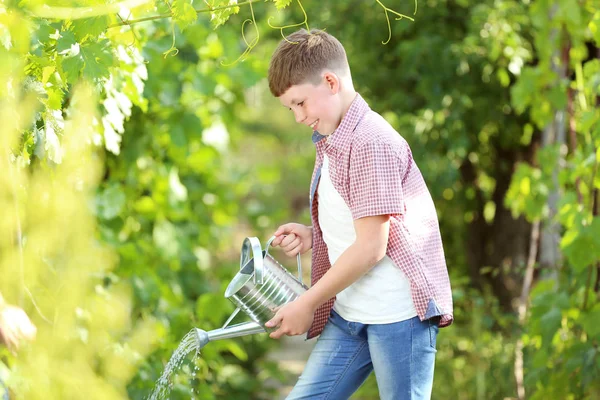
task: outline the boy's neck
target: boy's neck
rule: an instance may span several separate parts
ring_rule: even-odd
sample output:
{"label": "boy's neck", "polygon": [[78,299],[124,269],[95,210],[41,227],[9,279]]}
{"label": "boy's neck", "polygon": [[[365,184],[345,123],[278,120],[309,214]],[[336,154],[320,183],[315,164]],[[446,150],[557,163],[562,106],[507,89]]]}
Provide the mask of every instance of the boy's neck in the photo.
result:
{"label": "boy's neck", "polygon": [[342,93],[342,100],[343,108],[342,119],[344,118],[355,99],[357,94],[357,93],[352,87],[352,89],[347,91],[347,92]]}
{"label": "boy's neck", "polygon": [[[357,92],[353,89],[355,88],[351,88],[347,90],[339,93],[341,97],[342,111],[338,125],[342,123],[341,122],[349,110],[357,95]],[[335,130],[329,134],[324,134],[324,136],[327,136],[327,141],[335,132]]]}

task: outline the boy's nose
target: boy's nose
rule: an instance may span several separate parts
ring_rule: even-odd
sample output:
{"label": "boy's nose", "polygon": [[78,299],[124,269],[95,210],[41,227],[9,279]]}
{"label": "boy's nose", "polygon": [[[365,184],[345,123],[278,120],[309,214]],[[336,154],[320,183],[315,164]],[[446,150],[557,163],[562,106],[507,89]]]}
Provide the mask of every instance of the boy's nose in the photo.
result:
{"label": "boy's nose", "polygon": [[299,111],[295,111],[295,118],[297,123],[302,123],[306,118],[307,117],[303,113]]}

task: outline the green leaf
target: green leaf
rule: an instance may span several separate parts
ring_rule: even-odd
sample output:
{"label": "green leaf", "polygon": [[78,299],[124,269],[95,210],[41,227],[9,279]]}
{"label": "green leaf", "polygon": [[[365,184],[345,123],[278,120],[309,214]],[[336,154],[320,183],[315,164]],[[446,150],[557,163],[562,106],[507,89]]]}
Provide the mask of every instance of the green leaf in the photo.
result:
{"label": "green leaf", "polygon": [[57,41],[57,52],[60,54],[71,50],[72,46],[77,42],[74,35],[71,31],[63,31],[62,33],[61,31],[61,36]]}
{"label": "green leaf", "polygon": [[177,257],[179,250],[179,245],[177,237],[177,231],[174,225],[165,219],[161,219],[155,224],[152,235],[154,243],[164,256],[168,259]]}
{"label": "green leaf", "polygon": [[97,80],[103,78],[107,78],[109,75],[109,68],[114,64],[114,56],[110,48],[110,42],[105,39],[81,47],[81,56],[84,62],[83,75],[92,80]]}
{"label": "green leaf", "polygon": [[240,7],[236,5],[235,7],[225,8],[227,9],[218,10],[214,11],[211,15],[211,21],[215,29],[222,25],[228,21],[231,15],[239,13]]}
{"label": "green leaf", "polygon": [[545,176],[551,176],[560,159],[560,144],[554,144],[545,146],[539,150],[536,154],[536,158]]}
{"label": "green leaf", "polygon": [[50,24],[48,20],[40,20],[39,25],[37,29],[33,34],[33,39],[42,43],[53,43],[54,39],[50,38],[50,35],[52,35],[58,30],[60,30],[60,25],[54,23]]}
{"label": "green leaf", "polygon": [[182,31],[187,27],[193,24],[197,19],[197,14],[195,10],[188,0],[175,0],[173,8],[174,14],[174,19],[177,24]]}
{"label": "green leaf", "polygon": [[543,339],[545,343],[549,343],[561,325],[562,314],[560,309],[556,307],[552,307],[551,309],[540,318],[540,329]]}
{"label": "green leaf", "polygon": [[583,132],[586,132],[590,130],[594,124],[596,124],[600,118],[600,113],[595,108],[591,110],[585,111],[582,115],[580,119],[580,123],[579,130]]}
{"label": "green leaf", "polygon": [[600,338],[600,304],[596,304],[594,308],[590,312],[584,313],[581,319],[581,323],[584,329],[590,338]]}
{"label": "green leaf", "polygon": [[532,124],[526,123],[523,129],[523,134],[520,140],[520,143],[525,146],[527,146],[531,143],[532,135],[533,137],[534,128]]}
{"label": "green leaf", "polygon": [[77,56],[67,57],[62,59],[61,66],[67,82],[71,84],[75,83],[78,79],[84,66],[84,61],[80,55],[75,55]]}
{"label": "green leaf", "polygon": [[118,185],[112,185],[96,197],[97,213],[101,218],[108,220],[117,217],[123,209],[126,202],[126,196],[125,194]]}
{"label": "green leaf", "polygon": [[184,130],[181,125],[175,125],[171,131],[171,143],[175,146],[181,148],[185,148],[188,144],[186,135],[185,134]]}
{"label": "green leaf", "polygon": [[591,31],[597,47],[600,47],[600,11],[597,11],[594,15],[593,19],[590,21],[588,26],[590,30]]}
{"label": "green leaf", "polygon": [[47,102],[49,108],[54,109],[61,109],[63,105],[63,100],[65,94],[61,88],[57,86],[53,86],[47,88],[48,101]]}
{"label": "green leaf", "polygon": [[537,88],[537,83],[539,79],[539,70],[529,67],[523,69],[520,78],[511,89],[511,101],[515,109],[519,113],[523,113],[532,102]]}
{"label": "green leaf", "polygon": [[41,82],[44,86],[46,84],[54,72],[55,72],[56,68],[55,66],[47,66],[43,68],[42,73],[42,78]]}
{"label": "green leaf", "polygon": [[592,137],[597,140],[598,139],[600,139],[600,124],[597,124],[595,128],[592,132]]}
{"label": "green leaf", "polygon": [[559,202],[558,209],[558,214],[559,220],[563,226],[565,226],[567,229],[573,226],[578,217],[581,216],[582,207],[578,203],[577,194],[573,191],[567,191],[561,198]]}
{"label": "green leaf", "polygon": [[[111,49],[111,45],[109,41],[104,38],[99,41],[80,45],[79,52],[72,54],[66,50],[62,51],[69,56],[62,59],[62,69],[66,77],[67,82],[72,83],[76,82],[82,72],[85,77],[94,81],[102,78],[106,78],[110,75],[109,67],[113,66],[115,59]],[[67,37],[62,46],[65,47],[71,43],[72,37]]]}
{"label": "green leaf", "polygon": [[514,217],[524,214],[531,221],[541,218],[547,212],[546,202],[549,192],[547,184],[543,181],[543,175],[541,170],[532,167],[525,163],[519,163],[515,172],[512,177],[511,182],[504,201],[505,206],[510,208],[511,212]]}
{"label": "green leaf", "polygon": [[292,0],[273,0],[277,9],[279,10],[283,9],[287,7],[291,4]]}
{"label": "green leaf", "polygon": [[552,105],[555,110],[561,110],[565,108],[567,104],[567,97],[566,88],[562,85],[556,85],[551,88],[546,95],[546,99],[548,99]]}
{"label": "green leaf", "polygon": [[[225,299],[221,293],[206,293],[198,298],[196,305],[196,315],[199,321],[210,321],[215,326],[222,326],[227,319],[230,312],[234,309],[231,303],[226,299]],[[243,313],[241,313],[231,322],[235,322],[239,318],[243,318]]]}
{"label": "green leaf", "polygon": [[565,21],[574,27],[580,27],[582,18],[581,13],[582,8],[576,0],[562,0],[557,4],[561,4],[561,9],[560,14],[562,14]]}
{"label": "green leaf", "polygon": [[82,42],[89,38],[93,39],[98,38],[101,34],[105,32],[108,26],[109,22],[109,18],[106,16],[99,16],[97,17],[88,18],[84,19],[80,19],[73,21],[71,30],[72,28],[74,35],[78,41]]}
{"label": "green leaf", "polygon": [[206,173],[211,171],[215,166],[215,162],[218,156],[217,151],[211,147],[206,146],[201,148],[195,152],[189,155],[186,161],[187,165],[193,170],[198,173]]}
{"label": "green leaf", "polygon": [[543,280],[536,284],[532,291],[531,290],[532,305],[536,307],[547,305],[548,299],[552,297],[555,292],[555,281],[549,280]]}
{"label": "green leaf", "polygon": [[248,357],[248,355],[246,351],[236,342],[232,341],[227,341],[227,349],[237,358],[242,361],[247,361]]}
{"label": "green leaf", "polygon": [[567,230],[561,241],[561,246],[565,255],[570,263],[578,273],[588,266],[600,260],[600,217],[595,217],[590,225],[575,224],[571,229]]}
{"label": "green leaf", "polygon": [[498,68],[497,73],[496,72],[498,79],[503,87],[508,87],[510,84],[510,77],[506,69],[502,68]]}
{"label": "green leaf", "polygon": [[147,196],[143,196],[137,200],[134,204],[134,210],[141,214],[154,214],[156,211],[156,207],[155,203],[151,197]]}

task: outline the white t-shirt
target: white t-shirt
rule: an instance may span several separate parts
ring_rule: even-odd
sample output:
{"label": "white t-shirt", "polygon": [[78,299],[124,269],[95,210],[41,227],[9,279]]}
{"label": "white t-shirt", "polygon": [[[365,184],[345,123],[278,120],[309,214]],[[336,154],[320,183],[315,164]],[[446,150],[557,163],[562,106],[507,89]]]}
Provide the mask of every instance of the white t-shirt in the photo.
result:
{"label": "white t-shirt", "polygon": [[[380,324],[397,322],[409,319],[417,315],[411,295],[410,284],[404,273],[397,267],[387,255],[361,278],[336,295],[334,309],[341,317],[349,321],[367,324]],[[330,261],[332,266],[339,257],[356,239],[352,215],[350,209],[332,184],[329,173],[329,160],[325,154],[319,185],[317,190],[318,198],[318,219],[328,251]]]}

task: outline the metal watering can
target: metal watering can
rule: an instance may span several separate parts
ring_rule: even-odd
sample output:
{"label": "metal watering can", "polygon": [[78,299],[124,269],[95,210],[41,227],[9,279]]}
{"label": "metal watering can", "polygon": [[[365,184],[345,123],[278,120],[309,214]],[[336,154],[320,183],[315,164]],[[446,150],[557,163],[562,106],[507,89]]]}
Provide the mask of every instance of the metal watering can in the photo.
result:
{"label": "metal watering can", "polygon": [[[244,240],[241,251],[240,264],[240,270],[232,279],[225,292],[225,297],[231,301],[237,308],[227,320],[222,328],[206,332],[206,331],[196,328],[196,334],[199,344],[199,349],[203,348],[208,342],[216,340],[243,336],[258,333],[269,332],[273,330],[264,326],[265,323],[274,317],[277,308],[294,300],[309,289],[302,283],[302,272],[300,254],[297,255],[298,275],[297,279],[272,257],[268,252],[271,242],[275,239],[275,235],[268,240],[264,252],[257,237],[248,237]],[[228,326],[241,309],[253,320],[249,322]]]}

